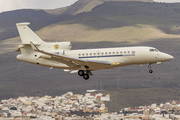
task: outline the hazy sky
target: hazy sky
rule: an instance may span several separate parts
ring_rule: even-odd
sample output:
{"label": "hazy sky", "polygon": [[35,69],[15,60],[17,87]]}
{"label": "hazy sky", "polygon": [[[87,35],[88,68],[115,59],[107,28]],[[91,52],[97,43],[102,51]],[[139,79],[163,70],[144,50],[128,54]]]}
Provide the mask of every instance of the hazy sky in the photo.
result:
{"label": "hazy sky", "polygon": [[155,0],[153,1],[162,2],[172,3],[175,2],[180,2],[180,0]]}
{"label": "hazy sky", "polygon": [[[53,9],[62,7],[67,6],[68,6],[74,3],[79,0],[0,0],[0,12],[7,11],[9,11],[17,9],[22,9],[26,8],[33,9]],[[162,2],[180,2],[180,0],[155,0],[153,1]]]}
{"label": "hazy sky", "polygon": [[31,9],[53,9],[62,7],[71,5],[72,4],[76,2],[77,1],[79,0],[0,0],[0,12],[13,10],[18,9],[30,8]]}

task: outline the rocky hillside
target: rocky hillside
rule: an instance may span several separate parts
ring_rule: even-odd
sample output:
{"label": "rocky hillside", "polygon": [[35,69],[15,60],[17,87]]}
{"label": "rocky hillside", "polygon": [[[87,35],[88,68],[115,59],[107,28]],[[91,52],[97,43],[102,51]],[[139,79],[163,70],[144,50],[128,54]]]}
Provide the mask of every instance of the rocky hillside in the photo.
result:
{"label": "rocky hillside", "polygon": [[[42,28],[51,24],[54,24],[59,22],[66,21],[72,18],[73,16],[83,12],[91,11],[93,8],[107,1],[113,1],[111,0],[79,0],[74,4],[68,7],[56,9],[54,10],[38,10],[26,9],[18,10],[7,12],[0,13],[0,41],[18,36],[18,34],[16,28],[15,23],[24,22],[31,22],[33,30],[38,30]],[[152,2],[151,0],[127,0],[130,1],[146,1]],[[122,0],[112,0],[115,1],[124,1]]]}
{"label": "rocky hillside", "polygon": [[78,0],[76,3],[68,7],[60,8],[52,10],[46,10],[47,13],[56,14],[56,15],[63,14],[69,14],[74,15],[84,12],[89,12],[95,7],[104,3],[104,2],[111,1],[134,1],[149,2],[153,2],[153,0]]}

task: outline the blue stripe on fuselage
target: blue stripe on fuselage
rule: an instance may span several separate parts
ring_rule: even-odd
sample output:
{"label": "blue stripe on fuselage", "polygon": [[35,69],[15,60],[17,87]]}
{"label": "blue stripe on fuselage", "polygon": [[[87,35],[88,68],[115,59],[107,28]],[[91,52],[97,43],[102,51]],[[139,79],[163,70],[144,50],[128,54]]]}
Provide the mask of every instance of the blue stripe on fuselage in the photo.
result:
{"label": "blue stripe on fuselage", "polygon": [[78,57],[82,59],[83,58],[95,58],[108,57],[113,57],[126,56],[135,56],[135,54],[129,54],[125,55],[112,55],[100,56],[90,56],[80,57]]}

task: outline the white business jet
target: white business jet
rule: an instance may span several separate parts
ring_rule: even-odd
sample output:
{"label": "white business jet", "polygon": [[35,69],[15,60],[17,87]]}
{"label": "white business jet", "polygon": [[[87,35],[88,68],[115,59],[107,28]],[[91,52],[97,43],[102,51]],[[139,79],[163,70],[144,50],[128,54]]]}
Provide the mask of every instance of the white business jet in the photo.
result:
{"label": "white business jet", "polygon": [[55,68],[64,69],[64,71],[69,71],[72,73],[78,73],[78,75],[83,77],[85,80],[89,80],[89,75],[93,75],[92,71],[105,69],[109,69],[123,66],[139,64],[149,64],[148,69],[149,67],[149,72],[152,73],[151,65],[154,63],[160,64],[167,61],[172,60],[174,57],[168,54],[161,52],[157,49],[153,47],[147,47],[143,46],[135,47],[121,47],[113,48],[91,49],[71,50],[71,46],[72,47],[70,42],[59,42],[49,43],[45,42],[38,37],[27,25],[31,24],[29,23],[17,23],[16,25],[18,29],[22,42],[19,46],[17,50],[18,51],[22,53],[16,57],[18,60],[39,65],[46,66],[51,68]]}

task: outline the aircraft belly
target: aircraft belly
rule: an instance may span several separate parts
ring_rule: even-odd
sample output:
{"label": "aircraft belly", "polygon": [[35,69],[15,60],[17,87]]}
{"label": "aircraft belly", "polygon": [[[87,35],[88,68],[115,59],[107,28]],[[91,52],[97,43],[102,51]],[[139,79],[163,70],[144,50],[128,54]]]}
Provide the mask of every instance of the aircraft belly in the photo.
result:
{"label": "aircraft belly", "polygon": [[156,57],[153,55],[149,56],[151,55],[137,55],[136,57],[132,59],[132,62],[135,64],[143,64],[156,63],[157,61]]}
{"label": "aircraft belly", "polygon": [[98,57],[100,58],[92,58],[88,60],[103,61],[111,63],[111,65],[100,65],[102,66],[98,65],[95,65],[89,66],[90,70],[96,70],[107,69],[123,66],[128,65],[132,62],[131,61],[128,57],[102,57],[104,58]]}
{"label": "aircraft belly", "polygon": [[117,66],[123,66],[131,63],[131,59],[130,61],[129,57],[115,57],[113,58],[107,58],[107,62],[108,60],[111,64],[112,62],[112,65]]}

